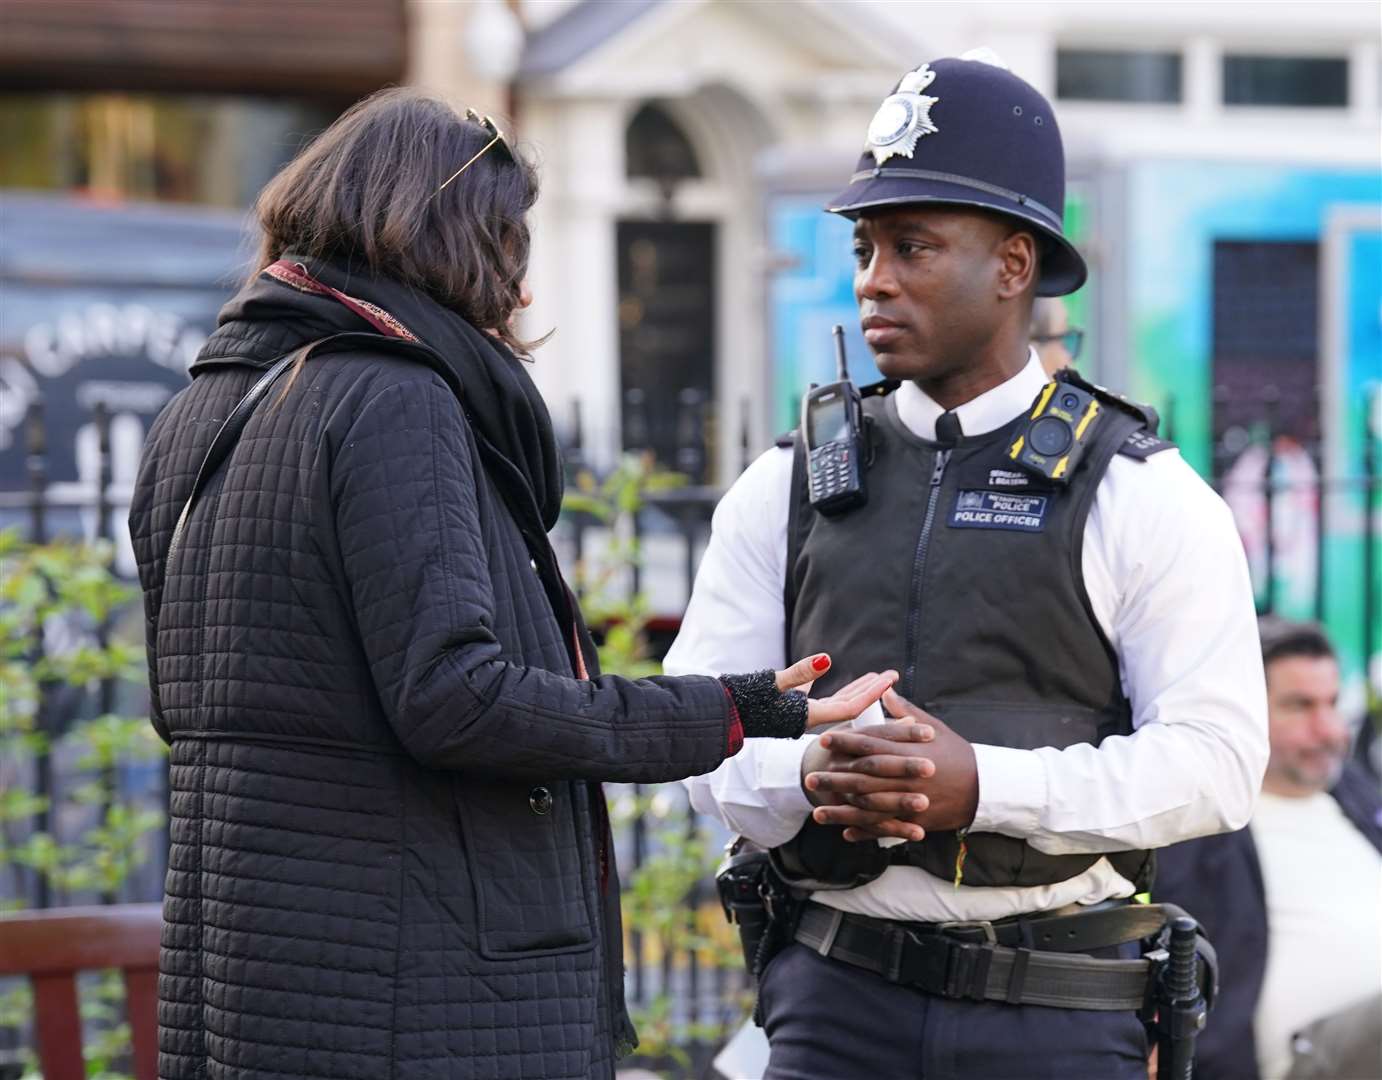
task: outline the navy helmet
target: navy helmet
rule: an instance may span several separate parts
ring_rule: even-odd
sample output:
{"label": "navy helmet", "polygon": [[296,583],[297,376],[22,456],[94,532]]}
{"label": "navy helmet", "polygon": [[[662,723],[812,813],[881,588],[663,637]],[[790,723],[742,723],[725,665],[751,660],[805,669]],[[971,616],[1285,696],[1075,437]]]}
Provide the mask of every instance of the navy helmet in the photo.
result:
{"label": "navy helmet", "polygon": [[916,204],[940,204],[978,207],[1001,212],[1034,227],[1044,247],[1036,294],[1055,297],[1076,291],[1087,279],[1086,263],[1064,234],[1064,155],[1060,133],[1050,104],[1035,88],[1003,67],[987,60],[947,58],[927,63],[906,74],[880,106],[869,127],[867,145],[848,187],[825,207],[852,220],[870,208]]}

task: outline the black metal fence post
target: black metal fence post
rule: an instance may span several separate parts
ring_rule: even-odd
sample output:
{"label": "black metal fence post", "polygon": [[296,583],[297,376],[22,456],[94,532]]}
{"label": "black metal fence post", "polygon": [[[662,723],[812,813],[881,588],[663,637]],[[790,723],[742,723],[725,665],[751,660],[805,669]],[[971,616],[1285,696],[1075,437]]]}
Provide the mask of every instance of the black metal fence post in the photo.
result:
{"label": "black metal fence post", "polygon": [[[646,395],[641,389],[633,388],[625,392],[624,433],[624,448],[635,453],[646,453],[650,451],[651,445],[647,413]],[[642,591],[642,557],[633,559],[630,573],[632,593],[636,594]],[[636,512],[631,515],[632,541],[636,548],[641,547],[642,537],[641,513]]]}
{"label": "black metal fence post", "polygon": [[[1233,449],[1228,447],[1223,433],[1216,433],[1212,438],[1209,462],[1209,481],[1216,490],[1222,490],[1224,476],[1228,467],[1228,458]],[[1212,392],[1212,416],[1217,416],[1228,399],[1227,387],[1216,385]]]}
{"label": "black metal fence post", "polygon": [[[633,874],[638,872],[646,857],[647,831],[644,811],[641,805],[643,798],[643,784],[633,784],[632,791],[636,811],[632,823]],[[629,933],[633,972],[633,997],[635,1002],[641,1005],[646,1004],[646,987],[643,933],[634,927]]]}
{"label": "black metal fence post", "polygon": [[741,473],[748,468],[752,460],[752,448],[751,421],[753,404],[751,397],[745,396],[740,401],[739,458],[739,468]]}
{"label": "black metal fence post", "polygon": [[647,412],[646,394],[642,389],[632,388],[624,393],[623,445],[626,450],[636,452],[647,450],[651,446]]}
{"label": "black metal fence post", "polygon": [[30,540],[37,545],[47,541],[47,521],[46,517],[47,497],[46,440],[44,409],[41,398],[29,402],[26,412],[25,430],[26,448],[26,468],[29,487]]}
{"label": "black metal fence post", "polygon": [[[583,426],[582,403],[578,397],[571,400],[571,424],[570,443],[566,453],[566,461],[572,476],[579,476],[586,467],[583,443]],[[572,556],[577,567],[582,566],[584,558],[584,536],[585,530],[583,520],[576,520],[571,530],[572,538]],[[574,589],[578,602],[583,598],[585,591],[584,574],[578,574],[575,581]]]}
{"label": "black metal fence post", "polygon": [[[700,997],[701,993],[700,966],[698,952],[695,944],[697,923],[702,895],[702,884],[700,880],[692,881],[691,889],[686,899],[686,916],[691,944],[687,951],[687,1023],[693,1027],[698,1024],[701,1018]],[[686,809],[686,836],[689,843],[694,843],[697,837],[698,825],[695,811],[688,798]]]}
{"label": "black metal fence post", "polygon": [[[1314,466],[1315,508],[1314,535],[1315,539],[1314,594],[1313,617],[1318,623],[1323,623],[1326,615],[1327,593],[1327,559],[1326,555],[1331,491],[1327,478],[1327,465],[1323,432],[1319,430],[1311,444],[1311,460]],[[1313,414],[1319,416],[1322,404],[1318,385],[1315,389]]]}
{"label": "black metal fence post", "polygon": [[[25,436],[26,442],[26,467],[29,489],[30,540],[35,544],[47,543],[47,455],[44,407],[41,398],[31,401],[26,412]],[[44,738],[44,744],[35,756],[35,794],[44,803],[34,816],[35,831],[49,833],[55,819],[51,809],[56,801],[56,772],[49,745],[56,734],[50,702],[50,685],[45,679],[36,683],[35,728]],[[34,871],[34,907],[45,908],[52,903],[52,891],[48,880],[42,871]],[[45,638],[44,628],[41,623],[35,627],[35,644],[28,661],[37,667],[44,660]]]}
{"label": "black metal fence post", "polygon": [[689,387],[681,390],[678,396],[676,470],[686,476],[692,484],[704,483],[707,465],[707,449],[705,435],[705,395],[699,388]]}
{"label": "black metal fence post", "polygon": [[[112,476],[110,414],[105,402],[98,401],[93,408],[93,422],[97,436],[97,458],[95,506],[95,535],[97,539],[108,542],[112,541],[112,508],[109,501],[109,492]],[[118,766],[111,764],[104,769],[102,778],[105,798],[98,809],[104,822],[119,799],[121,790],[121,778]],[[103,717],[115,712],[116,682],[114,678],[108,675],[100,679],[98,695],[98,713]],[[103,617],[96,629],[97,642],[103,651],[110,646],[111,621],[108,615]],[[105,890],[102,894],[102,902],[109,905],[120,901],[119,890]]]}
{"label": "black metal fence post", "polygon": [[1265,439],[1266,457],[1264,483],[1265,528],[1263,533],[1265,565],[1265,596],[1263,608],[1264,613],[1274,613],[1277,606],[1277,592],[1276,569],[1277,549],[1275,533],[1276,517],[1275,513],[1277,484],[1275,439],[1279,425],[1280,393],[1273,384],[1264,388],[1263,398],[1266,408],[1266,426]]}

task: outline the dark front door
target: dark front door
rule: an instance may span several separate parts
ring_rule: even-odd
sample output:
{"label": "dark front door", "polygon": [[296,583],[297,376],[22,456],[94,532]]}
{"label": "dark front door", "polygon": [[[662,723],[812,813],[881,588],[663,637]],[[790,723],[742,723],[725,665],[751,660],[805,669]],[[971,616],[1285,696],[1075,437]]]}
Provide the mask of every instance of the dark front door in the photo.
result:
{"label": "dark front door", "polygon": [[707,223],[624,221],[617,225],[623,447],[651,450],[661,466],[689,473],[693,481],[706,480],[707,463],[714,461],[715,281],[715,226]]}

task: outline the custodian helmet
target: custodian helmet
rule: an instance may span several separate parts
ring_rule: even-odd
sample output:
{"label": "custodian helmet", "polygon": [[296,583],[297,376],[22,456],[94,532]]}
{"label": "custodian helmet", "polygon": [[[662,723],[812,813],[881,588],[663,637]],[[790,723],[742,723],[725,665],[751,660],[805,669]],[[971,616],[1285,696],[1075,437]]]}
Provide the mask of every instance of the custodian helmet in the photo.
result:
{"label": "custodian helmet", "polygon": [[1036,89],[1006,69],[986,60],[947,58],[927,63],[906,74],[879,108],[869,127],[867,145],[848,187],[825,207],[852,220],[870,208],[916,204],[941,204],[978,207],[1001,212],[1034,227],[1043,247],[1037,295],[1058,296],[1076,291],[1086,280],[1088,270],[1082,257],[1064,235],[1064,155],[1060,133],[1051,106]]}

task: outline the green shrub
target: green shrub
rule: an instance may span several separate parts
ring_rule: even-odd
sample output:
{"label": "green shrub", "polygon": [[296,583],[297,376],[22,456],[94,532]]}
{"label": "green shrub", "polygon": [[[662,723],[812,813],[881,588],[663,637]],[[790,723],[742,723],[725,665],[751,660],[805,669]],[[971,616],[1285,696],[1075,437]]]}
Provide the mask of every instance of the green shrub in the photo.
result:
{"label": "green shrub", "polygon": [[[138,589],[118,580],[110,571],[111,546],[59,540],[40,545],[24,542],[14,530],[0,532],[0,787],[0,914],[25,906],[25,877],[42,879],[56,896],[118,897],[135,870],[150,860],[153,834],[163,826],[164,814],[122,790],[118,777],[127,765],[161,760],[166,750],[145,716],[104,713],[88,718],[58,715],[41,724],[45,702],[64,686],[89,692],[83,698],[95,701],[102,682],[118,691],[110,696],[141,699],[147,676]],[[89,1033],[85,1041],[88,1075],[113,1080],[129,1054],[129,1027],[121,1018],[122,985],[117,974],[92,974],[81,978],[81,1009]],[[27,786],[41,756],[52,753],[75,764],[78,782],[64,784],[56,804]],[[33,1010],[28,985],[20,984],[0,993],[0,1027],[27,1028]],[[59,837],[56,829],[36,827],[45,812],[52,823],[73,810],[92,822],[75,838]],[[44,640],[61,635],[65,646],[49,654]]]}

